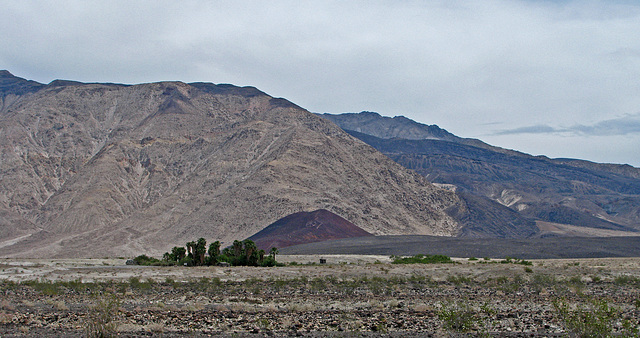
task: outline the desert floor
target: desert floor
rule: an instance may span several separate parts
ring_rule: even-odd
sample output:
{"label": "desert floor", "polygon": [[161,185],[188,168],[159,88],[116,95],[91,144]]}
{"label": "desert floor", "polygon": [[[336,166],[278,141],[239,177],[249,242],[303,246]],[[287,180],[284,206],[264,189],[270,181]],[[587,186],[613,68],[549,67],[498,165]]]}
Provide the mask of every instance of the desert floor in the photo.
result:
{"label": "desert floor", "polygon": [[[58,260],[28,259],[0,259],[0,336],[75,336],[102,333],[126,336],[181,336],[187,334],[198,336],[351,336],[355,335],[420,336],[564,336],[568,333],[601,332],[627,336],[637,334],[640,320],[640,258],[559,259],[526,261],[494,259],[454,259],[454,264],[392,264],[389,256],[343,255],[322,255],[290,256],[278,255],[278,261],[288,265],[274,268],[225,267],[155,267],[127,266],[122,259],[80,259]],[[320,258],[326,259],[327,264],[318,264]]]}

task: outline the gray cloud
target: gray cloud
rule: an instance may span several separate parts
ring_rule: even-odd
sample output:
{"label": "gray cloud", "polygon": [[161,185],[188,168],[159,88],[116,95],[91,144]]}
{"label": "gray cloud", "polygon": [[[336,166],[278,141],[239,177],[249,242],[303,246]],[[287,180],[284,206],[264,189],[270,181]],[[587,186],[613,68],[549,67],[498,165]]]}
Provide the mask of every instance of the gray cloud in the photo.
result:
{"label": "gray cloud", "polygon": [[[499,0],[457,2],[445,1],[196,1],[116,1],[68,0],[64,2],[0,0],[0,46],[0,67],[20,76],[46,83],[57,78],[87,81],[136,83],[167,80],[222,82],[255,86],[275,96],[284,97],[312,111],[333,113],[372,110],[388,116],[401,115],[429,124],[436,124],[466,138],[493,134],[495,127],[486,121],[498,121],[503,128],[500,142],[517,144],[527,125],[529,135],[560,133],[565,138],[598,134],[597,123],[637,112],[640,102],[638,79],[640,75],[640,3],[625,1],[545,1]],[[607,162],[611,152],[582,154],[577,147],[564,156],[582,157]],[[542,143],[536,154],[559,149],[557,143],[552,150]],[[608,127],[623,134],[629,126]],[[628,153],[629,162],[639,157]]]}
{"label": "gray cloud", "polygon": [[548,125],[536,125],[534,126],[528,126],[516,128],[515,129],[503,130],[495,132],[494,135],[502,135],[525,134],[539,134],[556,133],[560,131]]}
{"label": "gray cloud", "polygon": [[592,125],[584,125],[578,124],[567,129],[584,135],[605,136],[636,134],[640,134],[640,114],[633,115],[628,115],[621,118],[605,120]]}
{"label": "gray cloud", "polygon": [[568,127],[554,127],[547,125],[539,125],[520,127],[512,129],[500,130],[492,134],[497,135],[538,134],[571,134],[583,136],[610,136],[634,134],[640,134],[640,114],[628,115],[618,118],[604,120],[590,125],[578,124]]}

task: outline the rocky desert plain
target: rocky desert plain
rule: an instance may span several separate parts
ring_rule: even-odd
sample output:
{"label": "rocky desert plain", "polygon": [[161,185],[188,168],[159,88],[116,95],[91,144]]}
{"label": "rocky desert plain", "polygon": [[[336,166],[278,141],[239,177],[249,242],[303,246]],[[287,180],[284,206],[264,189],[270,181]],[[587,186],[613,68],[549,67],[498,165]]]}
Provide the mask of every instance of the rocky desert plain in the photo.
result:
{"label": "rocky desert plain", "polygon": [[331,336],[342,337],[365,336],[417,337],[480,336],[538,337],[589,336],[637,336],[640,316],[640,258],[608,258],[531,260],[476,258],[452,258],[453,263],[421,264],[393,264],[390,256],[344,255],[278,255],[279,267],[154,267],[125,265],[126,259],[0,259],[0,337],[27,336],[216,336]]}

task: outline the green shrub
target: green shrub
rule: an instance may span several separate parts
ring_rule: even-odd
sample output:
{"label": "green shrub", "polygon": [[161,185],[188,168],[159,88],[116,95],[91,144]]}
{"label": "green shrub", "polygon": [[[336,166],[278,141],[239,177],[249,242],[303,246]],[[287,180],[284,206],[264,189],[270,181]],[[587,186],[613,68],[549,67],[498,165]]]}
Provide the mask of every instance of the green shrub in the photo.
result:
{"label": "green shrub", "polygon": [[39,292],[44,295],[50,296],[57,295],[62,293],[61,284],[59,283],[54,283],[50,281],[26,281],[22,283],[31,287],[35,290]]}
{"label": "green shrub", "polygon": [[533,277],[532,283],[536,285],[544,286],[545,287],[552,286],[556,284],[556,280],[554,276],[553,275],[541,274],[535,274]]}
{"label": "green shrub", "polygon": [[502,264],[517,264],[529,266],[533,265],[533,263],[529,261],[523,260],[525,259],[521,259],[513,258],[508,256],[503,260],[499,262]]}
{"label": "green shrub", "polygon": [[[577,307],[573,308],[563,300],[558,301],[554,301],[553,305],[563,322],[566,329],[579,337],[602,337],[625,336],[638,336],[638,330],[627,318],[621,318],[621,311],[618,309],[609,305],[605,300],[592,300],[585,304],[579,304]],[[619,323],[621,327],[616,328],[616,323]]]}
{"label": "green shrub", "polygon": [[84,333],[86,337],[113,337],[117,335],[117,326],[114,320],[121,303],[120,299],[114,295],[107,295],[98,301],[90,310],[85,319],[84,326]]}
{"label": "green shrub", "polygon": [[136,263],[136,264],[145,266],[158,265],[161,263],[160,260],[148,256],[143,254],[138,256],[133,259]]}
{"label": "green shrub", "polygon": [[425,255],[420,254],[410,257],[405,257],[393,256],[392,259],[393,259],[392,264],[417,264],[415,263],[424,264],[449,263],[454,263],[449,256],[441,255]]}
{"label": "green shrub", "polygon": [[620,285],[640,285],[640,279],[634,276],[622,275],[620,276],[619,276],[614,279],[614,283]]}
{"label": "green shrub", "polygon": [[469,332],[474,330],[478,330],[482,328],[482,321],[478,314],[477,315],[467,303],[455,303],[444,306],[438,313],[439,319],[443,321],[443,327],[447,330],[458,332]]}
{"label": "green shrub", "polygon": [[505,292],[514,292],[520,289],[525,283],[525,282],[521,275],[517,274],[511,278],[504,276],[497,277],[495,280],[495,284],[497,288]]}
{"label": "green shrub", "polygon": [[137,277],[130,277],[128,281],[131,289],[135,289],[140,290],[145,289],[149,289],[151,288],[153,283],[149,279],[147,282],[143,282]]}
{"label": "green shrub", "polygon": [[447,281],[448,281],[458,286],[462,284],[469,284],[473,283],[473,280],[471,278],[462,276],[455,276],[451,275],[447,277]]}

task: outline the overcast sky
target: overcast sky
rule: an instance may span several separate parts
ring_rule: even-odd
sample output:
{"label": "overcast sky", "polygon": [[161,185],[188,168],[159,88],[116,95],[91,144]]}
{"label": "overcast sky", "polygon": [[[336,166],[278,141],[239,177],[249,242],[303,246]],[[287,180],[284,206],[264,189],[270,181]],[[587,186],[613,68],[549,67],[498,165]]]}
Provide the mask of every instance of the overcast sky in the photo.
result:
{"label": "overcast sky", "polygon": [[375,111],[386,116],[402,115],[426,124],[436,124],[459,136],[478,138],[492,144],[537,155],[579,158],[600,162],[627,163],[640,167],[640,1],[337,1],[27,1],[0,0],[0,69],[10,70],[14,75],[46,83],[58,79],[98,82],[138,83],[169,80],[214,82],[257,87],[273,96],[285,98],[313,112],[344,112]]}

